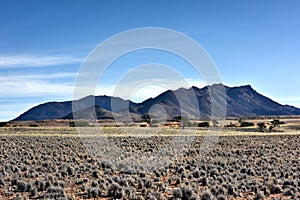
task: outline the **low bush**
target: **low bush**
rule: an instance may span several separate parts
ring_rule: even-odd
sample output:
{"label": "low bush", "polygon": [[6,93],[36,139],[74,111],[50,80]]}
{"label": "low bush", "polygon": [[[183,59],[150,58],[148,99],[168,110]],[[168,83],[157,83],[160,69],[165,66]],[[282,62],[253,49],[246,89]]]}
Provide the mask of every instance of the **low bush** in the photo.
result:
{"label": "low bush", "polygon": [[72,127],[91,127],[91,126],[88,121],[73,121],[69,123],[69,126]]}
{"label": "low bush", "polygon": [[209,122],[205,121],[206,122],[200,122],[198,125],[198,127],[209,127],[209,125],[210,127]]}
{"label": "low bush", "polygon": [[244,121],[240,123],[240,127],[250,127],[254,126],[254,123],[252,122],[248,122]]}
{"label": "low bush", "polygon": [[208,191],[204,191],[206,192],[203,192],[200,198],[202,200],[213,200],[214,198],[212,194]]}

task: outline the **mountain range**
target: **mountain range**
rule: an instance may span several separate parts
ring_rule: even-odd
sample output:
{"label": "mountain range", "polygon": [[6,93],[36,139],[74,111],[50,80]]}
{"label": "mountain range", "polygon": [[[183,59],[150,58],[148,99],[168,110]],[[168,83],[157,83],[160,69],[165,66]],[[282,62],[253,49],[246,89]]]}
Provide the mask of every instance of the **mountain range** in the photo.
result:
{"label": "mountain range", "polygon": [[[115,119],[126,120],[129,118],[136,120],[140,120],[141,116],[149,114],[158,118],[169,118],[181,115],[191,119],[204,118],[208,118],[215,112],[223,112],[222,105],[226,106],[226,117],[256,116],[267,115],[300,115],[300,109],[289,105],[282,105],[261,94],[256,91],[249,85],[234,87],[230,87],[220,84],[213,85],[204,87],[200,89],[194,86],[190,88],[181,88],[173,91],[171,90],[166,91],[154,98],[150,98],[140,103],[137,103],[117,97],[105,96],[88,96],[75,101],[55,102],[49,102],[38,105],[30,109],[13,120],[14,121],[40,120],[63,119]],[[215,111],[212,111],[212,105],[215,105]]]}

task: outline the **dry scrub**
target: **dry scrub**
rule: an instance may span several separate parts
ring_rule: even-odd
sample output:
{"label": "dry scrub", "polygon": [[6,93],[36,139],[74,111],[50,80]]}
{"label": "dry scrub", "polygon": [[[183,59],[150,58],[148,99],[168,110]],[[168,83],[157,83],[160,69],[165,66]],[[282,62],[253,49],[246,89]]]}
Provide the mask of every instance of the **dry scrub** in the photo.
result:
{"label": "dry scrub", "polygon": [[[75,129],[69,128],[2,128],[0,132],[0,199],[7,199],[98,199],[219,199],[300,199],[300,181],[300,138],[297,134],[293,135],[259,135],[249,136],[245,135],[220,137],[212,151],[205,155],[199,150],[204,139],[199,133],[188,148],[179,146],[176,148],[183,148],[185,153],[175,158],[167,165],[160,166],[144,167],[138,158],[132,162],[128,162],[129,152],[139,155],[146,155],[155,150],[164,149],[173,136],[169,135],[164,137],[158,136],[138,137],[130,136],[121,136],[117,134],[111,139],[122,151],[118,158],[118,162],[114,162],[115,158],[102,160],[88,153],[80,138],[76,134]],[[99,149],[103,151],[110,148],[104,145]],[[87,136],[86,141],[92,141],[96,139]],[[189,136],[181,136],[182,141]],[[145,129],[137,129],[138,132]]]}

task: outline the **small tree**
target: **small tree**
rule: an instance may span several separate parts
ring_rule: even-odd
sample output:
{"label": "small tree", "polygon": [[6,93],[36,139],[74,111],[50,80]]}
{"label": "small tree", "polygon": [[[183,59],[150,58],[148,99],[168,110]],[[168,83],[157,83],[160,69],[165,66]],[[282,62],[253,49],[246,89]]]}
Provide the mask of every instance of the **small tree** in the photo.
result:
{"label": "small tree", "polygon": [[8,126],[7,122],[0,122],[0,127],[7,127]]}
{"label": "small tree", "polygon": [[266,128],[266,124],[263,122],[261,122],[257,124],[258,128],[260,132],[264,132]]}
{"label": "small tree", "polygon": [[90,126],[88,121],[71,121],[70,123],[69,121],[69,126],[72,127],[89,127]]}
{"label": "small tree", "polygon": [[146,123],[150,124],[152,120],[150,115],[148,114],[141,116],[143,122],[148,122]]}
{"label": "small tree", "polygon": [[200,122],[198,125],[198,127],[209,127],[209,122],[207,121],[203,121],[205,122]]}
{"label": "small tree", "polygon": [[244,121],[244,119],[240,118],[239,117],[238,121],[241,125]]}
{"label": "small tree", "polygon": [[273,125],[269,126],[269,132],[272,132],[273,128],[276,128],[274,127],[276,126]]}
{"label": "small tree", "polygon": [[220,123],[216,120],[212,120],[212,125],[213,127],[217,127],[219,124]]}
{"label": "small tree", "polygon": [[274,127],[281,125],[279,124],[284,124],[284,122],[283,122],[278,119],[273,119],[271,122]]}
{"label": "small tree", "polygon": [[189,120],[189,119],[183,116],[180,116],[180,120],[182,124],[183,128],[186,127],[191,127],[193,125]]}
{"label": "small tree", "polygon": [[182,118],[182,116],[181,115],[173,117],[172,121],[181,122]]}
{"label": "small tree", "polygon": [[172,118],[172,121],[177,122],[181,122],[182,126],[182,128],[187,127],[193,126],[193,125],[189,120],[189,119],[183,116],[179,115],[180,116],[176,116]]}

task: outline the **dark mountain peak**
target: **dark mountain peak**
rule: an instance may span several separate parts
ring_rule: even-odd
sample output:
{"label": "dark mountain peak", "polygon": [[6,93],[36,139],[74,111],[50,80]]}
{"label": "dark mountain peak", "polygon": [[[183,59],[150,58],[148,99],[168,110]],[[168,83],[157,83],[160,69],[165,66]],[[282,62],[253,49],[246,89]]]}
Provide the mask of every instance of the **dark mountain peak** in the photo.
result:
{"label": "dark mountain peak", "polygon": [[239,86],[229,87],[229,89],[240,90],[246,90],[255,91],[252,87],[251,85],[241,85],[243,86]]}
{"label": "dark mountain peak", "polygon": [[222,83],[214,83],[216,84],[212,84],[211,87],[228,87]]}
{"label": "dark mountain peak", "polygon": [[249,83],[248,85],[244,85],[240,86],[241,88],[252,89],[253,89],[251,85]]}

